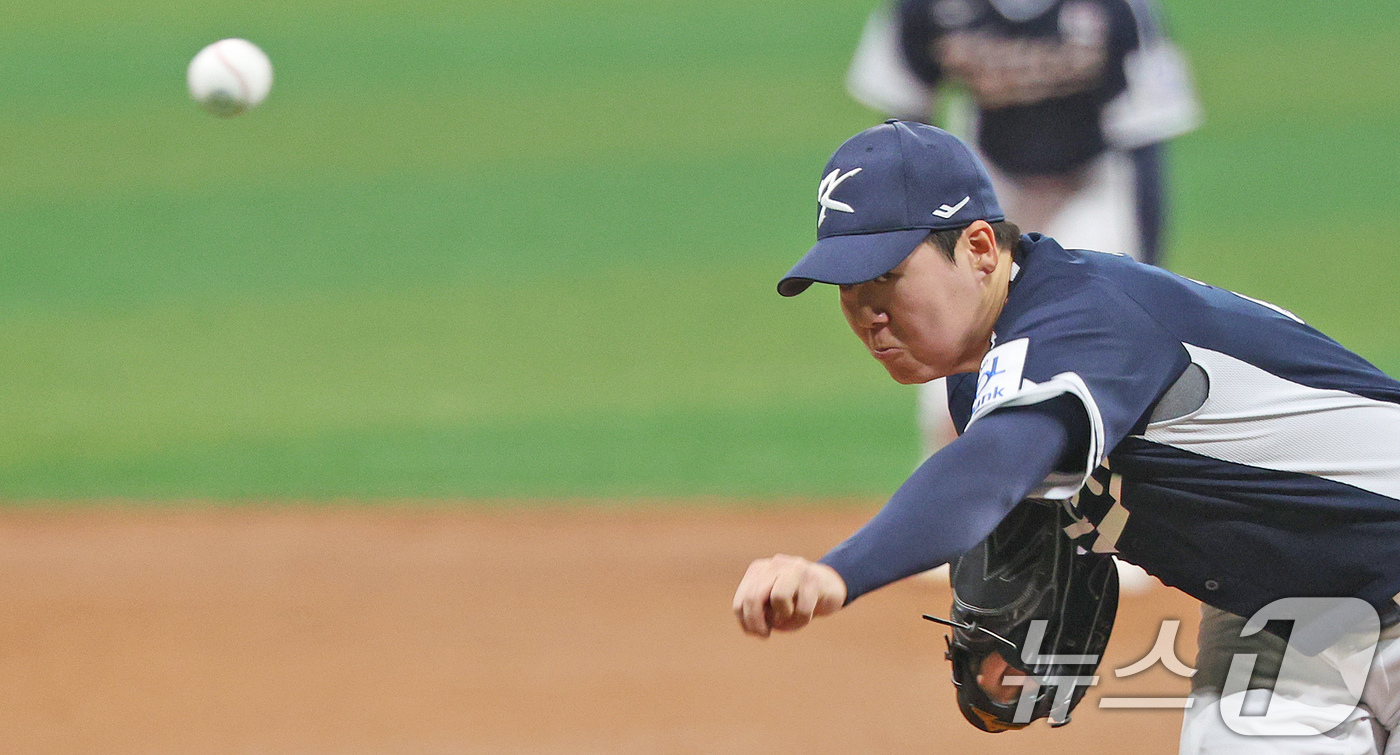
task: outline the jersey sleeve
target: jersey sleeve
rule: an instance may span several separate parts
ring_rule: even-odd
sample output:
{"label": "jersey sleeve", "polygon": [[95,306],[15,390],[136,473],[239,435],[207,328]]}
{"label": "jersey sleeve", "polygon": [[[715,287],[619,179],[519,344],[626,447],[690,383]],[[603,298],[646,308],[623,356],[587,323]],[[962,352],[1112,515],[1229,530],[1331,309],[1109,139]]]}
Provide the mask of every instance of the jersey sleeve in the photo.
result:
{"label": "jersey sleeve", "polygon": [[1132,299],[1101,286],[1036,309],[1033,315],[1020,317],[982,360],[967,428],[1006,408],[1033,405],[1066,395],[1073,396],[1084,408],[1088,418],[1088,437],[1075,439],[1086,452],[1081,467],[1053,471],[1030,496],[1060,500],[1072,497],[1107,454],[1122,440],[1142,425],[1154,404],[1191,362],[1187,350]]}
{"label": "jersey sleeve", "polygon": [[1164,33],[1155,3],[1150,0],[1125,0],[1131,23],[1125,31],[1129,43],[1121,55],[1122,72],[1125,83],[1123,91],[1105,105],[1101,118],[1101,127],[1107,140],[1114,148],[1125,151],[1159,143],[1199,128],[1202,121],[1202,109],[1196,96],[1186,58]]}
{"label": "jersey sleeve", "polygon": [[1076,453],[1072,438],[1085,434],[1083,414],[1068,397],[997,412],[923,462],[872,520],[820,560],[838,572],[847,585],[847,603],[883,585],[948,562],[980,543],[1029,491],[1068,454]]}
{"label": "jersey sleeve", "polygon": [[877,8],[868,19],[846,75],[847,90],[855,100],[866,106],[891,116],[920,121],[929,119],[935,100],[935,92],[932,84],[924,81],[910,64],[902,40],[901,15],[890,8]]}

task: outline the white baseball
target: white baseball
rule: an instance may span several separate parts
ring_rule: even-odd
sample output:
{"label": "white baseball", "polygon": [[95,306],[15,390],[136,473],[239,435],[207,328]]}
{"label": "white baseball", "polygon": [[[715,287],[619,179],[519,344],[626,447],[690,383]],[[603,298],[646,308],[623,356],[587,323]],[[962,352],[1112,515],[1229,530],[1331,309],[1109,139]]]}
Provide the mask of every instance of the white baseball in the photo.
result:
{"label": "white baseball", "polygon": [[234,116],[260,104],[271,90],[273,73],[270,61],[261,49],[245,39],[230,38],[218,41],[202,49],[190,62],[187,72],[187,83],[192,98],[212,113],[224,117]]}

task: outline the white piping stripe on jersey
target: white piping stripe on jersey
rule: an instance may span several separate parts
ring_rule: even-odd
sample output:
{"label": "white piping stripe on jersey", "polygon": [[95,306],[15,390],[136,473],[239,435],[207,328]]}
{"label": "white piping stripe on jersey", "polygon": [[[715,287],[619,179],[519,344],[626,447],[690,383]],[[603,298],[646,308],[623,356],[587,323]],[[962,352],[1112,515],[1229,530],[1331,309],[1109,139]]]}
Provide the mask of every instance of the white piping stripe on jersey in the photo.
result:
{"label": "white piping stripe on jersey", "polygon": [[1276,471],[1307,474],[1400,500],[1400,405],[1367,398],[1343,391],[1311,388],[1277,376],[1232,356],[1184,343],[1192,359],[1209,377],[1209,393],[1204,405],[1189,415],[1149,425],[1143,437],[1148,441],[1232,463]]}
{"label": "white piping stripe on jersey", "polygon": [[1074,472],[1053,472],[1028,496],[1053,500],[1066,500],[1073,497],[1090,477],[1093,470],[1103,461],[1104,427],[1101,413],[1087,386],[1078,374],[1071,372],[1064,372],[1043,383],[1038,384],[1024,379],[1018,391],[985,404],[972,414],[967,426],[996,409],[1004,407],[1035,405],[1065,394],[1074,395],[1084,405],[1090,421],[1091,435],[1085,469]]}

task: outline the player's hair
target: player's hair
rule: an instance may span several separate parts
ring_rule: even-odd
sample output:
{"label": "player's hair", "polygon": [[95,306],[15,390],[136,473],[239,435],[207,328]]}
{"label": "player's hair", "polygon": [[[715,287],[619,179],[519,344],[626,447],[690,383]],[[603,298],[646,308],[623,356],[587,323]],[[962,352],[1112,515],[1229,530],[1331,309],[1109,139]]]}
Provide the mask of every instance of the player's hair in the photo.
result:
{"label": "player's hair", "polygon": [[[926,239],[943,252],[949,259],[953,260],[957,241],[968,226],[957,228],[931,231]],[[998,247],[1004,250],[1014,250],[1021,236],[1021,231],[1017,225],[1008,221],[990,222]]]}

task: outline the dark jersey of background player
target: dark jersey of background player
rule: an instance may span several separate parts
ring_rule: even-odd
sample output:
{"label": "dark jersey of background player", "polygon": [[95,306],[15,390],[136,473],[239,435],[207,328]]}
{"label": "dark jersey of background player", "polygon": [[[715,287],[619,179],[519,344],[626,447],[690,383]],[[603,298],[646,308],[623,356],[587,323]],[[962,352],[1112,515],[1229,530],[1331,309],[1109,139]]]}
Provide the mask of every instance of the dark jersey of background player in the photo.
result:
{"label": "dark jersey of background player", "polygon": [[[1192,128],[1197,114],[1176,112],[1182,99],[1193,108],[1182,64],[1164,38],[1154,11],[1145,0],[900,0],[894,7],[899,46],[910,69],[930,88],[951,81],[965,89],[978,109],[976,143],[988,162],[1011,178],[1070,175],[1110,149],[1121,149],[1133,160],[1138,226],[1142,260],[1154,264],[1159,257],[1163,207],[1161,140]],[[1130,76],[1140,79],[1136,86],[1150,90],[1153,82],[1181,78],[1185,93],[1167,88],[1126,97]],[[1110,107],[1123,111],[1121,117],[1104,117]],[[1173,115],[1144,112],[1165,106]]]}
{"label": "dark jersey of background player", "polygon": [[822,559],[847,581],[848,601],[873,588],[946,562],[978,543],[1024,496],[1063,501],[1079,519],[1083,547],[1115,554],[1208,604],[1245,617],[1280,597],[1362,597],[1393,622],[1400,585],[1400,383],[1282,309],[1114,255],[1064,249],[1052,239],[1030,233],[1019,244],[1008,300],[994,328],[994,344],[978,372],[949,380],[949,404],[963,436],[924,462],[870,523]]}
{"label": "dark jersey of background player", "polygon": [[899,5],[902,48],[912,69],[929,85],[948,78],[963,84],[980,110],[976,140],[985,158],[1011,176],[1062,174],[1095,158],[1108,147],[1100,124],[1104,107],[1127,87],[1122,62],[1138,45],[1138,19],[1125,0],[1100,1],[993,3],[989,0],[907,0]]}

